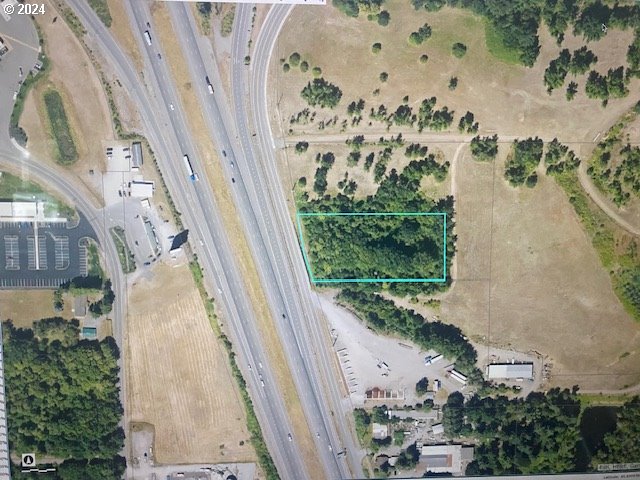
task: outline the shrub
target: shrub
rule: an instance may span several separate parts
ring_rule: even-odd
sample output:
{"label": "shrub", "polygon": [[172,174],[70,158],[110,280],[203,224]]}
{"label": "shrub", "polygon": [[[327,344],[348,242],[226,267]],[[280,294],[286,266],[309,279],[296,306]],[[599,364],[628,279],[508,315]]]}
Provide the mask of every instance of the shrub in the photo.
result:
{"label": "shrub", "polygon": [[371,48],[372,53],[376,54],[380,52],[382,48],[382,47],[381,43],[377,42],[373,44]]}
{"label": "shrub", "polygon": [[465,44],[458,42],[457,42],[453,44],[452,49],[452,53],[455,57],[460,58],[461,58],[466,54],[467,50],[467,48]]}

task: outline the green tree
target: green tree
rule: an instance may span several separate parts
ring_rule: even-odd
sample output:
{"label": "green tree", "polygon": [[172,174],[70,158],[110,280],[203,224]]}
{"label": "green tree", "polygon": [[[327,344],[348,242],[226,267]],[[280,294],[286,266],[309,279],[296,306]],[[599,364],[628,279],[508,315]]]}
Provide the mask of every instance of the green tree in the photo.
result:
{"label": "green tree", "polygon": [[416,10],[424,9],[428,11],[438,11],[446,4],[446,0],[411,0],[411,3]]}
{"label": "green tree", "polygon": [[592,70],[590,73],[585,86],[585,92],[589,98],[596,98],[604,100],[608,100],[609,96],[607,81],[606,77],[604,77],[597,72]]}
{"label": "green tree", "polygon": [[573,100],[574,97],[578,90],[578,85],[576,82],[572,81],[568,84],[566,92],[566,99],[569,101]]}
{"label": "green tree", "polygon": [[589,4],[580,14],[574,24],[574,35],[582,34],[584,38],[588,41],[598,40],[606,35],[606,31],[602,27],[603,23],[605,25],[609,24],[609,20],[611,15],[611,11],[609,7],[601,3],[600,0],[594,2]]}
{"label": "green tree", "polygon": [[288,63],[284,63],[282,67],[284,72],[286,73],[290,71],[290,65]]}
{"label": "green tree", "polygon": [[298,67],[302,58],[298,52],[293,52],[289,57],[289,64],[293,67]]}
{"label": "green tree", "polygon": [[427,63],[428,59],[428,55],[426,54],[422,54],[419,59],[420,63],[424,64]]}
{"label": "green tree", "polygon": [[419,31],[415,31],[410,34],[408,41],[410,45],[416,46],[421,44],[425,41],[431,37],[432,31],[431,27],[426,23],[417,30]]}
{"label": "green tree", "polygon": [[381,72],[379,76],[379,80],[384,83],[385,82],[388,80],[388,73],[386,72]]}
{"label": "green tree", "polygon": [[372,49],[372,53],[376,54],[380,52],[382,48],[382,44],[378,42],[372,44],[371,51]]}
{"label": "green tree", "polygon": [[302,98],[305,99],[310,106],[314,106],[318,105],[322,108],[334,108],[339,102],[342,96],[342,91],[335,85],[328,82],[322,78],[318,78],[308,83],[303,89],[301,93]]}
{"label": "green tree", "polygon": [[561,87],[564,83],[567,74],[569,70],[569,66],[571,61],[571,55],[568,49],[563,49],[560,53],[559,57],[551,61],[544,73],[544,83],[547,88],[547,92],[551,93],[553,89]]}
{"label": "green tree", "polygon": [[458,42],[457,42],[453,44],[452,49],[452,53],[455,57],[460,58],[461,58],[466,54],[467,50],[467,48],[465,44]]}
{"label": "green tree", "polygon": [[577,50],[574,50],[572,58],[569,67],[569,71],[574,75],[583,74],[587,72],[591,66],[596,63],[598,59],[592,51],[585,46],[584,46]]}
{"label": "green tree", "polygon": [[390,15],[388,11],[384,10],[378,14],[377,21],[377,23],[382,26],[386,26],[389,24],[390,20]]}
{"label": "green tree", "polygon": [[300,64],[300,68],[301,72],[305,73],[308,71],[309,67],[309,65],[307,61],[302,61]]}
{"label": "green tree", "polygon": [[465,115],[461,118],[457,129],[461,132],[472,133],[477,133],[479,126],[478,122],[474,122],[474,113],[467,111]]}
{"label": "green tree", "polygon": [[473,138],[470,145],[471,153],[476,160],[483,161],[489,161],[495,158],[498,152],[498,135],[494,135],[491,137],[483,137],[477,136]]}
{"label": "green tree", "polygon": [[308,149],[309,145],[309,143],[305,141],[300,141],[302,142],[297,142],[295,146],[295,151],[298,155],[299,154],[305,153]]}
{"label": "green tree", "polygon": [[321,68],[316,66],[317,67],[313,67],[312,71],[312,75],[316,78],[318,78],[321,76],[322,72]]}
{"label": "green tree", "polygon": [[448,86],[449,90],[454,90],[457,88],[458,82],[458,78],[456,77],[451,77],[449,81],[449,85]]}
{"label": "green tree", "polygon": [[416,388],[415,386],[416,393],[418,396],[422,396],[426,394],[428,390],[428,381],[427,377],[422,377],[416,384]]}
{"label": "green tree", "polygon": [[513,149],[510,157],[505,166],[505,177],[513,187],[527,183],[530,186],[536,185],[537,177],[531,178],[540,162],[543,150],[543,141],[537,137],[533,138],[530,137],[524,140],[515,140],[513,143]]}

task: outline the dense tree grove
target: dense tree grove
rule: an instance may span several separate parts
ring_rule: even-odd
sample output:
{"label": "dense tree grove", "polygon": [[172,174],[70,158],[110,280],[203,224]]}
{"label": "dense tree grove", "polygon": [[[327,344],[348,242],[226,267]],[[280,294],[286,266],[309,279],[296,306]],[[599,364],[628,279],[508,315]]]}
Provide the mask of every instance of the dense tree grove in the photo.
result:
{"label": "dense tree grove", "polygon": [[592,466],[595,467],[600,463],[611,463],[632,462],[640,459],[640,397],[636,396],[626,403],[619,411],[617,417],[616,430],[605,435],[603,445],[592,461]]}
{"label": "dense tree grove", "polygon": [[555,138],[546,145],[546,152],[544,156],[544,162],[547,167],[546,173],[551,174],[556,174],[575,169],[579,166],[580,161],[573,151],[570,151],[567,146],[562,144]]}
{"label": "dense tree grove", "polygon": [[[573,32],[577,35],[582,35],[587,41],[598,40],[607,34],[602,28],[602,23],[612,28],[640,28],[640,5],[621,5],[617,2],[607,5],[600,0],[585,2],[576,0],[410,0],[415,9],[438,10],[446,4],[454,7],[469,8],[477,14],[486,17],[498,35],[505,47],[518,52],[520,61],[525,66],[533,66],[539,54],[540,48],[538,34],[541,21],[545,23],[560,45],[568,27],[573,24]],[[633,50],[637,56],[637,50]]]}
{"label": "dense tree grove", "polygon": [[358,17],[360,13],[369,14],[376,14],[380,11],[383,4],[383,0],[332,0],[332,5],[346,15],[352,17]]}
{"label": "dense tree grove", "polygon": [[323,154],[318,153],[316,157],[316,161],[322,165],[317,169],[315,174],[314,181],[313,190],[320,196],[325,194],[328,185],[326,177],[329,170],[335,162],[335,155],[331,152],[327,152]]}
{"label": "dense tree grove", "polygon": [[590,50],[585,46],[584,46],[577,50],[574,50],[569,67],[569,72],[575,75],[582,74],[587,72],[592,65],[596,63],[598,59],[596,55]]}
{"label": "dense tree grove", "polygon": [[481,398],[475,394],[465,405],[461,394],[455,393],[450,396],[444,409],[443,423],[448,434],[454,436],[474,436],[481,442],[474,450],[474,460],[467,469],[467,475],[482,475],[560,473],[575,470],[577,447],[580,437],[579,428],[580,402],[574,391],[551,389],[546,394],[533,392],[524,399],[509,399],[503,396]]}
{"label": "dense tree grove", "polygon": [[315,78],[312,82],[308,82],[301,92],[302,97],[310,106],[314,106],[318,105],[322,108],[334,108],[339,102],[342,96],[342,92],[339,87],[326,81],[324,78]]}
{"label": "dense tree grove", "polygon": [[511,155],[505,166],[505,177],[512,186],[518,186],[524,184],[531,187],[535,185],[537,178],[535,171],[541,160],[543,151],[543,141],[537,137],[533,138],[530,137],[524,140],[515,140],[513,143],[513,150]]}
{"label": "dense tree grove", "polygon": [[480,161],[489,161],[495,158],[498,152],[498,135],[494,135],[491,137],[483,137],[477,136],[472,139],[470,146],[471,152],[474,158]]}
{"label": "dense tree grove", "polygon": [[455,361],[456,368],[469,376],[470,382],[482,382],[482,374],[476,367],[477,354],[474,348],[465,338],[462,332],[458,327],[437,321],[429,322],[422,316],[414,311],[398,307],[392,302],[375,293],[366,292],[364,288],[349,288],[341,291],[338,297],[339,301],[351,305],[361,316],[368,326],[380,333],[398,335],[411,340],[425,350],[434,349],[449,359]]}
{"label": "dense tree grove", "polygon": [[[99,341],[79,340],[78,322],[67,322],[58,317],[34,322],[34,330],[16,329],[10,321],[3,324],[5,373],[10,445],[15,452],[35,452],[56,457],[75,459],[59,471],[60,478],[119,478],[122,466],[115,458],[123,445],[124,433],[118,425],[122,412],[119,398],[117,361],[119,352],[112,338]],[[103,472],[92,476],[90,471]]]}

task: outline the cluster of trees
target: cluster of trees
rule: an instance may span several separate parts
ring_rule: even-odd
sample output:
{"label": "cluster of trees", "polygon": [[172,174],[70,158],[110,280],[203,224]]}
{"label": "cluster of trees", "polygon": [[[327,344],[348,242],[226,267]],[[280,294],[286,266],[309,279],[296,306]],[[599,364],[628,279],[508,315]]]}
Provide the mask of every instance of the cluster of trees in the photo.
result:
{"label": "cluster of trees", "polygon": [[429,322],[422,316],[414,311],[396,306],[394,302],[386,299],[376,293],[366,292],[364,287],[359,288],[350,288],[342,290],[338,296],[338,300],[352,306],[366,322],[369,327],[380,333],[397,335],[411,340],[425,350],[436,350],[455,362],[456,368],[469,376],[471,382],[482,383],[482,375],[475,365],[477,358],[477,353],[458,327],[437,321]]}
{"label": "cluster of trees", "polygon": [[316,194],[320,196],[324,195],[328,186],[326,177],[328,172],[335,162],[335,155],[331,152],[327,152],[323,154],[318,153],[316,156],[316,161],[322,165],[315,172],[313,189]]}
{"label": "cluster of trees", "polygon": [[376,13],[368,13],[367,17],[369,21],[375,21],[381,26],[387,26],[389,23],[391,18],[389,12],[385,10],[381,10],[380,12]]}
{"label": "cluster of trees", "polygon": [[494,134],[492,137],[483,137],[477,136],[472,139],[470,145],[470,149],[473,156],[476,160],[483,161],[489,161],[494,159],[498,152],[498,136]]}
{"label": "cluster of trees", "polygon": [[351,17],[358,17],[360,13],[371,14],[375,14],[379,13],[385,0],[332,0],[332,5],[344,14]]}
{"label": "cluster of trees", "polygon": [[453,120],[454,111],[450,111],[446,106],[438,110],[434,110],[437,100],[435,96],[422,101],[418,112],[417,121],[418,130],[421,132],[426,128],[437,131],[443,130],[447,128],[452,124]]}
{"label": "cluster of trees", "polygon": [[61,318],[50,318],[34,322],[34,330],[16,329],[10,321],[3,323],[3,332],[7,410],[10,444],[14,452],[35,452],[42,455],[71,459],[60,466],[58,474],[61,479],[86,478],[121,478],[123,461],[117,456],[124,443],[124,433],[118,425],[123,411],[119,401],[118,376],[118,349],[112,337],[101,341],[79,340],[79,326],[76,320],[67,322]]}
{"label": "cluster of trees", "polygon": [[505,177],[513,187],[525,184],[529,187],[535,186],[537,182],[537,175],[535,171],[541,160],[543,151],[543,142],[539,137],[532,138],[530,137],[524,140],[515,140],[513,143],[513,150],[505,166]]}
{"label": "cluster of trees", "polygon": [[432,30],[429,24],[425,23],[425,24],[418,29],[418,30],[411,33],[408,39],[409,44],[415,46],[422,44],[425,41],[430,38],[432,34]]}
{"label": "cluster of trees", "polygon": [[481,442],[475,448],[473,461],[467,468],[466,475],[482,475],[560,473],[575,470],[577,450],[580,434],[579,429],[580,403],[575,390],[550,389],[546,394],[534,392],[524,398],[509,399],[503,396],[481,398],[475,394],[465,405],[463,395],[458,392],[452,393],[443,409],[443,424],[449,436],[474,436]]}
{"label": "cluster of trees", "polygon": [[[597,62],[597,56],[585,46],[573,51],[573,56],[568,49],[563,49],[557,58],[551,61],[544,74],[544,83],[549,93],[554,89],[563,86],[566,77],[569,72],[575,75],[586,73],[593,64]],[[576,90],[577,84],[568,90]]]}
{"label": "cluster of trees", "polygon": [[597,186],[604,192],[619,206],[625,205],[633,195],[640,198],[640,147],[632,145],[628,143],[624,144],[622,140],[625,128],[635,120],[640,112],[640,101],[636,106],[608,131],[604,138],[597,146],[590,161],[587,171]]}
{"label": "cluster of trees", "polygon": [[474,113],[467,111],[465,115],[461,118],[458,125],[458,129],[460,132],[473,133],[477,133],[479,126],[478,122],[475,122]]}
{"label": "cluster of trees", "polygon": [[579,166],[580,161],[573,151],[569,151],[568,147],[562,144],[555,138],[547,144],[544,158],[544,162],[547,167],[546,174],[552,174],[561,173],[567,170],[574,170]]}
{"label": "cluster of trees", "polygon": [[69,292],[74,295],[93,294],[102,292],[102,298],[90,304],[89,309],[93,316],[97,317],[108,314],[112,311],[112,307],[115,300],[115,294],[112,289],[112,282],[108,279],[104,279],[96,275],[90,275],[85,277],[79,276],[61,284],[59,288],[54,293],[54,307],[57,311],[61,311],[63,307],[62,296],[62,292]]}
{"label": "cluster of trees", "polygon": [[307,101],[310,106],[314,106],[318,105],[322,108],[333,108],[337,106],[342,96],[342,92],[340,88],[322,78],[315,78],[304,87],[301,93],[302,98]]}
{"label": "cluster of trees", "polygon": [[586,93],[589,98],[596,98],[603,100],[603,105],[607,104],[609,98],[620,98],[628,95],[629,91],[627,87],[630,78],[624,74],[624,67],[621,66],[615,69],[609,69],[606,77],[596,71],[592,70],[589,75],[585,88]]}

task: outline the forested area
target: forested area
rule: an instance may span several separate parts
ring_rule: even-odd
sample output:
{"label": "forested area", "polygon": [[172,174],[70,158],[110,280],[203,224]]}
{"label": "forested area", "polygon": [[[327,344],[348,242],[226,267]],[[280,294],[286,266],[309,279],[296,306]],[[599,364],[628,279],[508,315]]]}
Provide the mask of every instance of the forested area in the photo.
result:
{"label": "forested area", "polygon": [[478,440],[474,453],[474,460],[467,469],[466,475],[535,474],[573,472],[587,469],[590,457],[591,468],[595,469],[598,463],[619,463],[636,461],[640,454],[640,397],[635,397],[618,410],[615,430],[605,434],[602,443],[595,445],[598,449],[593,455],[589,452],[585,463],[585,435],[590,433],[581,431],[582,416],[589,413],[588,409],[582,409],[577,389],[571,390],[554,388],[545,393],[537,392],[530,393],[527,397],[510,399],[504,396],[482,398],[475,395],[465,403],[463,395],[457,391],[450,395],[443,409],[443,424],[448,435],[454,437],[472,437]]}
{"label": "forested area", "polygon": [[352,306],[364,320],[369,327],[381,334],[394,335],[410,339],[422,348],[428,350],[432,349],[442,354],[448,359],[455,362],[456,369],[469,376],[469,382],[482,383],[482,374],[476,367],[477,353],[458,327],[437,321],[429,322],[421,315],[412,310],[397,307],[394,302],[386,299],[375,293],[367,291],[366,287],[348,288],[341,291],[337,298],[341,302]]}
{"label": "forested area", "polygon": [[592,467],[594,468],[600,463],[611,463],[638,462],[640,459],[640,397],[636,396],[624,404],[622,408],[617,412],[617,419],[615,431],[605,434],[600,451],[596,454],[592,460]]}
{"label": "forested area", "polygon": [[33,330],[15,328],[9,320],[3,324],[3,336],[9,441],[13,452],[32,452],[67,460],[59,469],[58,475],[60,479],[91,478],[120,478],[124,461],[117,456],[124,443],[124,433],[118,424],[123,411],[119,398],[117,359],[120,351],[111,337],[101,341],[79,340],[79,328],[77,320],[68,322],[60,318],[49,318],[34,322]]}
{"label": "forested area", "polygon": [[[449,233],[445,247],[443,215],[425,216],[375,216],[301,216],[301,222],[311,268],[315,279],[359,278],[443,278],[444,266],[442,257],[446,247],[448,264],[454,252],[454,238]],[[430,155],[420,160],[412,160],[399,175],[394,169],[382,181],[375,195],[360,200],[343,195],[332,197],[322,197],[299,205],[299,213],[373,213],[410,212],[447,214],[447,229],[453,229],[453,199],[449,197],[438,201],[427,198],[419,189],[421,179],[428,174],[438,175],[441,167]],[[401,294],[424,292],[435,287],[417,283],[393,283],[389,288]],[[334,161],[333,154],[327,153],[318,157],[322,165],[318,170],[324,169]],[[322,176],[316,175],[316,182],[326,189],[326,170]],[[427,153],[420,146],[408,147],[408,152]],[[352,147],[359,145],[359,140],[354,139],[349,142]]]}

